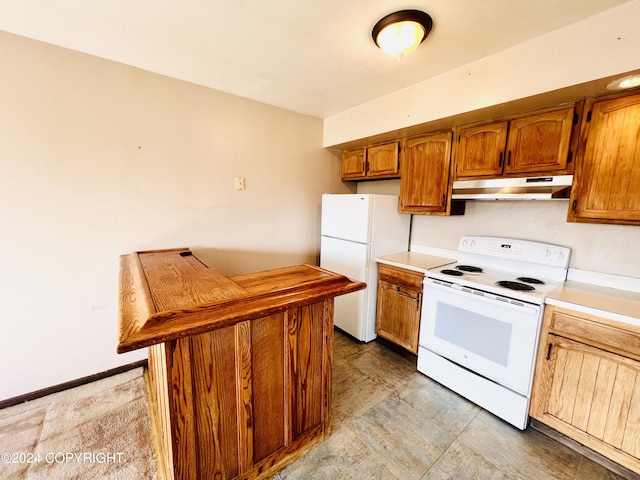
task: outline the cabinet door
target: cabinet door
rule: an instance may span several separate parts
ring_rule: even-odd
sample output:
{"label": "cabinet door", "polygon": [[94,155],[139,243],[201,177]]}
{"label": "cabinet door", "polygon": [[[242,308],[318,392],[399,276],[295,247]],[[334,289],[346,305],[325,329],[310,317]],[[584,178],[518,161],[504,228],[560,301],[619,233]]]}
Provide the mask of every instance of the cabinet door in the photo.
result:
{"label": "cabinet door", "polygon": [[493,176],[502,174],[507,135],[508,123],[507,121],[484,125],[459,128],[456,155],[456,178],[484,176],[489,175]]}
{"label": "cabinet door", "polygon": [[[550,334],[545,345],[546,357],[538,363],[536,386],[541,399],[533,405],[531,415],[563,433],[572,436],[591,448],[602,453],[623,464],[635,463],[636,469],[639,465],[636,461],[640,456],[640,362],[571,340]],[[636,459],[628,459],[629,454]]]}
{"label": "cabinet door", "polygon": [[575,176],[568,220],[601,223],[640,224],[640,145],[640,94],[589,102],[585,107],[588,113],[583,122]]}
{"label": "cabinet door", "polygon": [[561,109],[524,117],[510,121],[507,148],[507,156],[504,170],[504,174],[518,174],[533,173],[538,174],[547,172],[566,171],[568,166],[568,159],[574,113],[574,107]]}
{"label": "cabinet door", "polygon": [[356,179],[364,177],[366,172],[366,149],[359,149],[357,150],[343,152],[342,161],[342,180]]}
{"label": "cabinet door", "polygon": [[392,142],[392,143],[374,146],[367,149],[367,177],[391,177],[399,175],[399,161],[398,150],[399,142]]}
{"label": "cabinet door", "polygon": [[421,297],[421,292],[414,289],[380,280],[378,284],[376,322],[376,334],[408,350],[417,355],[419,332]]}
{"label": "cabinet door", "polygon": [[407,140],[403,152],[403,161],[400,192],[400,213],[425,213],[448,214],[450,201],[450,177],[451,131]]}

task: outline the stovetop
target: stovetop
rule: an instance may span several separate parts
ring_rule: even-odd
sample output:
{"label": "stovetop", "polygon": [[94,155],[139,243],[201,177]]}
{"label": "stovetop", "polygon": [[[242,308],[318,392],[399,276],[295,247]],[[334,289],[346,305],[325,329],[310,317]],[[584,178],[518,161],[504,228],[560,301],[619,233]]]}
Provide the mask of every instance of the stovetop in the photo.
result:
{"label": "stovetop", "polygon": [[502,296],[536,304],[542,304],[547,294],[563,284],[567,274],[570,251],[568,248],[544,243],[496,237],[465,236],[460,239],[458,261],[444,266],[428,270],[427,276],[457,287],[476,289]]}
{"label": "stovetop", "polygon": [[[442,267],[429,270],[426,277],[438,279],[440,281],[489,292],[494,294],[537,304],[542,304],[546,296],[549,292],[563,284],[549,279],[534,277],[530,277],[516,273],[484,269],[482,273],[476,273],[462,272],[455,268],[462,264],[453,263]],[[527,288],[527,290],[516,290],[498,285],[497,282],[515,282],[521,288]],[[522,278],[529,280],[535,279],[544,282],[541,285],[523,281]],[[457,275],[451,275],[443,272],[449,271],[456,271]]]}

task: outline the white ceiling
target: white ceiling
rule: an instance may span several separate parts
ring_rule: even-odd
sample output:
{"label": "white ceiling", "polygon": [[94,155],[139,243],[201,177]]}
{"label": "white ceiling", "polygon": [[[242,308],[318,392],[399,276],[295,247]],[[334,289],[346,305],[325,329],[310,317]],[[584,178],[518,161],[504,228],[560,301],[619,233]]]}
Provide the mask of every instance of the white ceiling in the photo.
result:
{"label": "white ceiling", "polygon": [[[578,21],[631,0],[436,0],[411,1],[389,0],[38,0],[0,0],[0,29],[9,32],[101,57],[313,116],[324,118]],[[371,30],[376,21],[388,13],[407,8],[422,9],[432,16],[435,23],[430,35],[416,51],[399,62],[383,54],[371,40]]]}

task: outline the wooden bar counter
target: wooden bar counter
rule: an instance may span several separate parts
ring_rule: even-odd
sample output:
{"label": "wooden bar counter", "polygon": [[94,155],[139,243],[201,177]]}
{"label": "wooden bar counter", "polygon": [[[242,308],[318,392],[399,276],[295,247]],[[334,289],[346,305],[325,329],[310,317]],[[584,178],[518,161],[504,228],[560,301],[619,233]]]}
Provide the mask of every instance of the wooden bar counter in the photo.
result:
{"label": "wooden bar counter", "polygon": [[120,257],[120,285],[119,354],[148,346],[152,420],[157,439],[159,477],[169,479],[253,479],[270,477],[330,434],[333,333],[333,297],[365,288],[365,284],[310,265],[300,265],[227,278],[200,262],[187,248],[133,253]]}

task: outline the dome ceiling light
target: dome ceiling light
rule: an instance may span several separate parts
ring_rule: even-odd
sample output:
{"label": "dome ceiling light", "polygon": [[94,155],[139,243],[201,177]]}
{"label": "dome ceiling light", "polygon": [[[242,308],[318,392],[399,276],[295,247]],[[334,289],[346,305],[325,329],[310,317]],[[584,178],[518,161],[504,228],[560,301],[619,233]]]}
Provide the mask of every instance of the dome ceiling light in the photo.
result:
{"label": "dome ceiling light", "polygon": [[640,74],[636,74],[632,75],[629,75],[615,80],[609,83],[606,87],[609,90],[621,90],[639,87],[640,85]]}
{"label": "dome ceiling light", "polygon": [[424,12],[417,10],[403,10],[388,15],[379,20],[372,29],[372,37],[377,46],[385,53],[398,59],[408,54],[417,48],[420,44],[427,36],[432,29],[433,23],[431,16]]}

